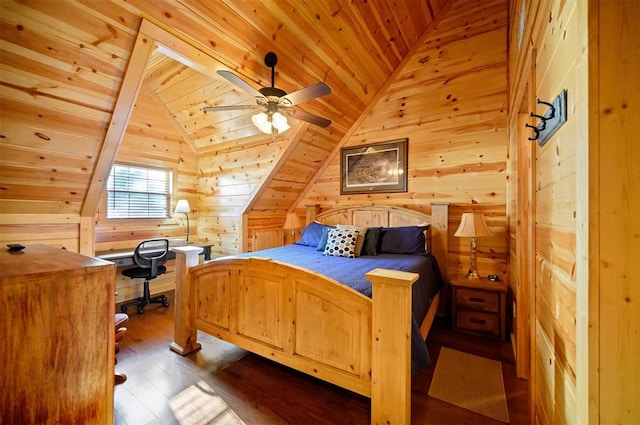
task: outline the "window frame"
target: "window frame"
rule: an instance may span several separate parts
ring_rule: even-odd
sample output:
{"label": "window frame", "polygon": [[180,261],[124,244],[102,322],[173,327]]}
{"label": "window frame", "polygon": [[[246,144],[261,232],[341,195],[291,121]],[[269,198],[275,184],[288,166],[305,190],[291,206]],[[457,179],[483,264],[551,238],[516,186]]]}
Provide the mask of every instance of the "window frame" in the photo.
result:
{"label": "window frame", "polygon": [[[122,220],[126,221],[139,220],[163,220],[170,219],[172,215],[173,195],[173,191],[176,186],[176,172],[175,167],[171,167],[152,165],[140,163],[132,163],[115,161],[109,173],[105,187],[104,206],[105,216],[107,220],[113,221]],[[128,216],[116,216],[110,217],[110,207],[109,203],[111,190],[109,184],[113,172],[117,166],[128,167],[150,170],[166,172],[167,184],[166,192],[162,196],[166,197],[166,216],[138,216],[134,217]],[[141,193],[157,194],[157,192],[148,191]]]}

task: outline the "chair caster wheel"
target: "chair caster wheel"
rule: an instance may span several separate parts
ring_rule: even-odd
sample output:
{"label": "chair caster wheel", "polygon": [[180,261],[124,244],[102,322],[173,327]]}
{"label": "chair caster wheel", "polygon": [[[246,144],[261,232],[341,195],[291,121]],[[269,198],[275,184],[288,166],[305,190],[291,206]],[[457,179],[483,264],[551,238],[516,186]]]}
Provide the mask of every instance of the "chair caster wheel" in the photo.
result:
{"label": "chair caster wheel", "polygon": [[143,314],[144,312],[144,311],[143,307],[138,307],[137,310],[138,314]]}
{"label": "chair caster wheel", "polygon": [[121,310],[122,313],[126,313],[127,311],[127,307],[125,306],[121,306],[120,310]]}

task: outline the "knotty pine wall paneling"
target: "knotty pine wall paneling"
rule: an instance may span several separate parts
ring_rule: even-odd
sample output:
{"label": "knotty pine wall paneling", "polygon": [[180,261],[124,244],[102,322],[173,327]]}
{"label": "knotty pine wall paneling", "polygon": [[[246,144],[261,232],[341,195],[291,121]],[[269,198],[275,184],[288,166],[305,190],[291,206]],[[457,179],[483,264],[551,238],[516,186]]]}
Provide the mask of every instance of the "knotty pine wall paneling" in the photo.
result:
{"label": "knotty pine wall paneling", "polygon": [[[535,280],[534,264],[535,252],[534,242],[535,224],[534,208],[535,202],[534,176],[536,143],[528,139],[532,136],[532,130],[525,125],[536,125],[538,120],[531,117],[530,112],[536,109],[534,48],[529,55],[510,55],[509,74],[510,79],[509,92],[509,111],[508,176],[507,203],[509,255],[509,284],[511,292],[511,308],[509,313],[511,337],[511,341],[516,359],[516,373],[519,378],[530,379],[531,359],[531,339],[532,329],[529,318],[532,313],[532,290]],[[509,51],[527,50],[530,43],[533,25],[523,25],[527,22],[526,17],[536,16],[538,3],[526,2],[519,6],[510,2]]]}
{"label": "knotty pine wall paneling", "polygon": [[[200,204],[199,227],[200,234],[213,243],[212,254],[221,255],[242,252],[242,243],[243,215],[248,205],[282,155],[287,146],[287,136],[277,138],[265,144],[263,135],[239,140],[200,152],[198,187]],[[272,208],[280,210],[281,223],[284,223],[285,206],[276,206],[277,198],[271,198]]]}
{"label": "knotty pine wall paneling", "polygon": [[[449,228],[455,230],[459,224],[463,212],[479,211],[484,213],[494,238],[481,238],[478,242],[478,263],[481,274],[499,274],[503,280],[507,278],[506,205],[507,97],[507,2],[501,0],[454,2],[449,11],[404,68],[344,146],[355,146],[407,137],[409,141],[408,154],[408,191],[404,193],[358,194],[340,195],[340,155],[335,156],[296,208],[303,214],[304,206],[317,204],[323,210],[338,205],[380,203],[404,206],[430,213],[430,202],[446,202],[450,204]],[[469,239],[456,238],[450,233],[448,274],[467,271],[469,259]]]}
{"label": "knotty pine wall paneling", "polygon": [[[246,215],[247,223],[247,233],[245,237],[247,243],[246,250],[251,251],[257,250],[253,246],[257,232],[281,232],[283,236],[282,243],[287,244],[293,242],[290,231],[282,233],[282,229],[288,209],[306,188],[308,183],[317,171],[317,166],[325,161],[330,155],[334,146],[330,138],[336,136],[336,130],[333,125],[326,129],[310,125],[295,141],[287,141],[294,144],[288,148],[287,155],[279,160],[277,172],[269,180],[264,183],[258,195],[254,198]],[[304,206],[294,211],[304,220],[306,212]],[[278,236],[271,235],[269,239],[270,243]],[[297,239],[300,234],[300,230],[296,230]]]}
{"label": "knotty pine wall paneling", "polygon": [[[577,319],[579,325],[577,371],[590,385],[578,384],[579,406],[589,406],[589,415],[580,415],[591,422],[612,423],[640,423],[640,290],[640,269],[638,265],[640,250],[640,166],[640,119],[640,7],[636,1],[599,1],[589,2],[589,91],[579,92],[577,101],[589,104],[588,133],[583,124],[579,126],[581,139],[589,139],[588,145],[581,143],[577,146],[578,202],[582,209],[578,210],[577,271],[578,278]],[[589,180],[587,193],[584,183]]]}
{"label": "knotty pine wall paneling", "polygon": [[550,1],[550,10],[541,9],[541,16],[551,16],[541,31],[536,57],[536,96],[541,99],[553,99],[563,88],[569,92],[568,120],[543,148],[536,148],[535,182],[536,194],[535,265],[536,269],[534,339],[535,350],[533,356],[535,379],[534,398],[536,402],[536,418],[543,423],[565,422],[577,417],[576,380],[576,215],[577,185],[576,170],[576,145],[581,142],[577,125],[581,120],[578,116],[587,114],[587,102],[578,102],[578,91],[586,90],[586,78],[583,74],[587,59],[582,48],[587,42],[586,16],[579,11],[584,6],[580,2],[563,4]]}
{"label": "knotty pine wall paneling", "polygon": [[[566,2],[528,2],[513,0],[510,9],[514,26],[510,47],[510,93],[516,93],[527,84],[522,71],[529,61],[535,65],[534,96],[542,100],[552,100],[563,88],[568,91],[567,121],[543,148],[535,145],[534,202],[529,212],[535,215],[535,288],[532,292],[532,357],[530,383],[532,423],[638,423],[640,419],[638,379],[640,379],[638,325],[640,321],[637,256],[640,248],[636,218],[640,200],[638,164],[640,152],[637,148],[638,121],[632,118],[640,107],[639,68],[640,10],[634,2],[616,1]],[[520,111],[514,108],[510,111],[512,123]]]}
{"label": "knotty pine wall paneling", "polygon": [[[178,199],[187,199],[191,207],[189,237],[190,241],[200,240],[200,235],[198,231],[199,201],[197,194],[197,170],[198,158],[191,146],[182,136],[174,121],[168,118],[165,107],[147,85],[143,84],[122,143],[115,161],[131,164],[168,168],[173,170],[173,188],[172,211]],[[97,254],[114,250],[133,250],[141,240],[158,237],[184,239],[186,222],[184,214],[172,214],[167,219],[144,219],[110,220],[106,218],[106,193],[96,215],[95,245]],[[130,279],[117,272],[116,278],[117,302],[133,299],[142,295],[141,279]],[[175,277],[174,260],[167,262],[168,271],[154,280],[151,285],[152,294],[175,289]]]}
{"label": "knotty pine wall paneling", "polygon": [[[38,2],[31,4],[9,1],[2,1],[2,29],[0,111],[0,242],[41,243],[76,252],[80,250],[80,213],[98,157],[127,61],[137,28],[136,19],[130,12],[115,5],[97,10],[67,4],[61,8],[59,2]],[[123,22],[132,23],[129,29]]]}
{"label": "knotty pine wall paneling", "polygon": [[[576,146],[585,141],[579,136],[585,132],[580,126],[586,124],[587,103],[579,101],[578,93],[586,91],[586,61],[587,27],[585,2],[540,2],[539,9],[526,4],[524,12],[521,2],[515,1],[510,4],[516,26],[512,33],[511,44],[510,69],[522,71],[511,75],[511,92],[521,94],[528,83],[524,67],[531,63],[535,65],[535,79],[531,83],[535,98],[551,102],[563,88],[568,90],[568,120],[542,148],[535,143],[533,171],[534,205],[517,203],[512,214],[520,221],[530,214],[535,214],[535,238],[532,242],[534,251],[534,287],[529,292],[531,298],[531,384],[532,420],[537,423],[571,423],[578,419],[576,347],[576,219],[577,203]],[[511,110],[511,121],[522,127],[526,121],[520,118],[521,108]],[[519,251],[511,257],[512,264],[526,264],[519,257],[528,253]],[[544,106],[534,104],[532,112],[543,115],[546,110]],[[518,160],[518,173],[530,173],[523,162]],[[517,146],[518,131],[512,131],[511,146]],[[522,16],[524,27],[520,23],[520,12]],[[518,46],[518,36],[523,37]]]}
{"label": "knotty pine wall paneling", "polygon": [[78,253],[79,249],[80,217],[75,214],[62,214],[52,213],[50,214],[0,214],[0,223],[1,227],[0,236],[0,243],[4,246],[11,243],[18,243],[23,245],[36,244],[44,244]]}

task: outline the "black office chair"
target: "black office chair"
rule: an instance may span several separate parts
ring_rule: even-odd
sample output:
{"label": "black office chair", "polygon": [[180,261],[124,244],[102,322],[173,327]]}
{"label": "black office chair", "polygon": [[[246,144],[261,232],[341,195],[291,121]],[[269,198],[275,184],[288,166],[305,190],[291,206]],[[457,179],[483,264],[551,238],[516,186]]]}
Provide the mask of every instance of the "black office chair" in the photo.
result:
{"label": "black office chair", "polygon": [[134,301],[128,302],[121,305],[121,312],[126,313],[128,306],[137,305],[137,310],[139,314],[143,314],[145,306],[152,303],[159,303],[167,307],[170,305],[165,295],[150,297],[149,281],[166,272],[165,264],[169,250],[169,243],[168,239],[150,239],[139,243],[134,253],[134,261],[138,267],[123,270],[122,274],[133,279],[145,278],[144,283],[143,296],[138,298]]}

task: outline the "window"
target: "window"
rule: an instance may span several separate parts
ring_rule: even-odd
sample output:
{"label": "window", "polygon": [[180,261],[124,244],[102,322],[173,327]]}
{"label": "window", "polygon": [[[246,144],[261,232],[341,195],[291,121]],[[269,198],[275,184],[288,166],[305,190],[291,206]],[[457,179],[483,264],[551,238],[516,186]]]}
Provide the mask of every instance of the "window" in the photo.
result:
{"label": "window", "polygon": [[118,218],[165,218],[169,217],[172,174],[171,170],[159,168],[115,164],[111,171],[107,186],[107,218],[111,219]]}

